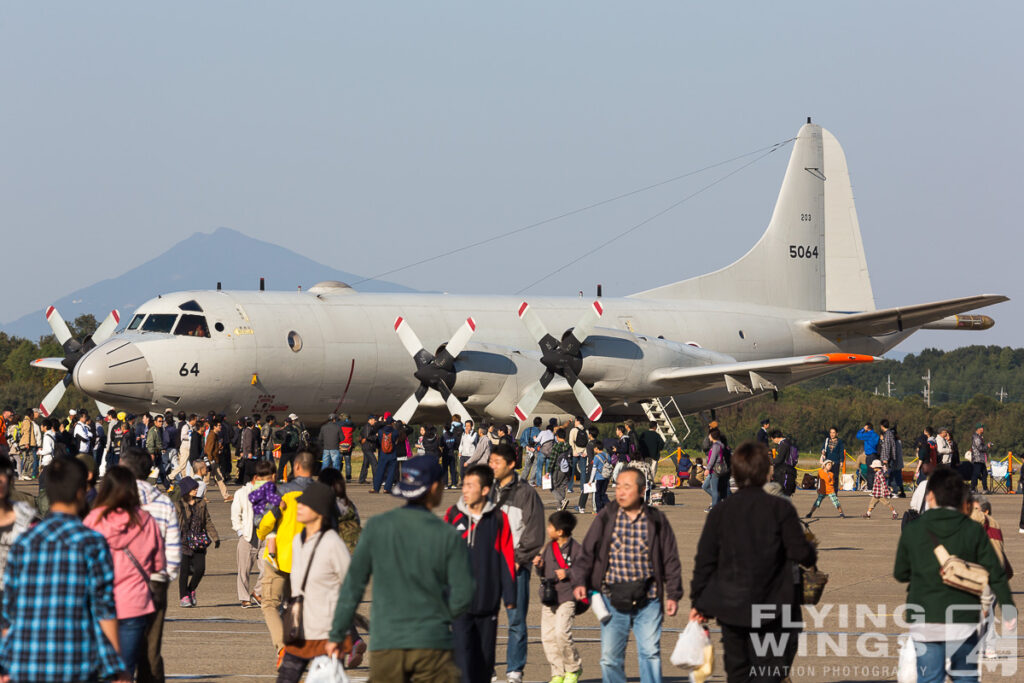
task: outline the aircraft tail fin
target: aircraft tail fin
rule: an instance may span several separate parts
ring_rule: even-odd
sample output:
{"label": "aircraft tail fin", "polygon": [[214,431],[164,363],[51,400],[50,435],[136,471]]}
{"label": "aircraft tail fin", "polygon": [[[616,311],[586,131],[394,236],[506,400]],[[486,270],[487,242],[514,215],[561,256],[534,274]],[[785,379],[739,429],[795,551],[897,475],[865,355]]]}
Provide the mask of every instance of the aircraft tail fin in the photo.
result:
{"label": "aircraft tail fin", "polygon": [[658,299],[694,298],[725,301],[737,301],[802,310],[847,312],[874,310],[875,306],[845,156],[836,138],[820,126],[807,122],[798,133],[776,204],[767,229],[753,248],[733,264],[712,273],[638,293],[636,297]]}

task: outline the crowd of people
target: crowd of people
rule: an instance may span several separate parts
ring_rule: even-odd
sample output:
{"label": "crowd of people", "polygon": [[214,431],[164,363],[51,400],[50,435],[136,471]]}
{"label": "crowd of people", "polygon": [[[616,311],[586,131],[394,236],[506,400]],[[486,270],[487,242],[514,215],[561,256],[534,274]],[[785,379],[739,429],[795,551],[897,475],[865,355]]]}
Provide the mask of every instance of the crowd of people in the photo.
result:
{"label": "crowd of people", "polygon": [[[573,634],[575,617],[591,608],[601,622],[601,678],[625,682],[625,644],[633,634],[641,682],[660,681],[662,620],[677,613],[684,594],[677,539],[667,518],[650,499],[665,444],[653,422],[641,432],[628,420],[607,437],[578,418],[518,425],[476,423],[456,417],[441,427],[411,427],[385,414],[357,427],[346,415],[330,415],[315,439],[295,414],[227,420],[218,415],[133,415],[112,411],[95,419],[80,409],[60,420],[7,411],[0,468],[0,672],[14,681],[163,680],[162,637],[170,584],[177,579],[180,608],[199,606],[208,554],[222,544],[205,493],[217,483],[236,535],[237,599],[241,609],[261,609],[282,682],[299,681],[312,660],[325,653],[358,667],[370,645],[372,680],[491,682],[495,671],[498,615],[504,609],[508,626],[504,678],[521,683],[529,654],[527,620],[531,594],[539,594],[541,637],[552,683],[577,683],[584,667]],[[800,609],[801,585],[793,567],[814,565],[817,556],[792,503],[800,457],[795,442],[765,420],[753,438],[732,449],[718,424],[709,424],[700,459],[676,451],[668,486],[697,477],[712,500],[696,551],[689,618],[700,623],[714,617],[722,629],[727,680],[748,680],[755,662],[779,673],[762,680],[786,680],[795,656],[798,631],[786,610]],[[933,562],[931,538],[989,571],[990,602],[1012,607],[1001,533],[986,499],[973,493],[958,472],[950,431],[926,429],[917,452],[920,463],[893,573],[927,609],[910,634],[920,643],[919,664],[934,668],[941,643],[967,647],[964,628],[934,628],[939,608],[948,604],[982,605],[982,598],[937,590],[919,564]],[[903,477],[897,431],[883,420],[876,438],[869,423],[857,434],[870,464],[871,511],[879,501],[891,507]],[[828,497],[842,517],[837,478],[847,457],[844,441],[833,427],[820,448],[816,499],[806,518]],[[357,446],[364,458],[355,483],[405,499],[404,505],[363,522],[348,493]],[[768,663],[751,645],[766,634],[793,636]],[[590,499],[594,516],[582,539],[574,531]],[[457,503],[438,515],[445,489],[461,489]],[[16,480],[39,479],[38,496],[15,490]],[[357,610],[372,579],[370,622]],[[772,619],[755,619],[752,604],[769,605]],[[971,451],[987,449],[979,424]]]}

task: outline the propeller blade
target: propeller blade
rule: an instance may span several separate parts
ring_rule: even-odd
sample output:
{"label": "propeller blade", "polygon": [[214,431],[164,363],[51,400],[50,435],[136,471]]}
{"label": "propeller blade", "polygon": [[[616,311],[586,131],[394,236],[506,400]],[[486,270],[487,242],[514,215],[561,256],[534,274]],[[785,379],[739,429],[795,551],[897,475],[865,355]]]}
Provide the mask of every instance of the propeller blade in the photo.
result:
{"label": "propeller blade", "polygon": [[90,336],[94,345],[98,344],[106,340],[112,335],[120,321],[119,312],[114,308],[108,315],[93,334]]}
{"label": "propeller blade", "polygon": [[573,392],[578,402],[588,419],[592,422],[598,421],[603,413],[603,409],[599,402],[587,386],[571,370],[567,372],[566,377],[569,381]]}
{"label": "propeller blade", "polygon": [[539,344],[548,334],[547,330],[540,318],[527,302],[523,301],[518,311],[518,316],[527,328],[533,339]]}
{"label": "propeller blade", "polygon": [[415,413],[420,403],[420,399],[415,393],[409,396],[393,416],[393,419],[402,421],[404,423],[408,423]]}
{"label": "propeller blade", "polygon": [[591,333],[603,314],[603,308],[599,301],[593,301],[591,306],[572,330],[571,334],[581,346]]}
{"label": "propeller blade", "polygon": [[472,317],[468,317],[451,338],[445,347],[445,349],[454,360],[465,348],[476,329],[476,324]]}
{"label": "propeller blade", "polygon": [[514,416],[521,422],[525,422],[540,401],[544,392],[545,386],[539,379],[533,383],[529,385],[522,395],[513,412]]}
{"label": "propeller blade", "polygon": [[99,412],[98,413],[99,416],[104,416],[114,407],[96,400],[95,403]]}
{"label": "propeller blade", "polygon": [[57,370],[66,371],[66,367],[62,364],[64,359],[50,357],[48,358],[41,358],[30,362],[30,366],[34,367],[52,370]]}
{"label": "propeller blade", "polygon": [[424,348],[418,337],[407,322],[400,316],[396,319],[394,327],[403,345],[411,356],[416,357]]}
{"label": "propeller blade", "polygon": [[65,321],[53,305],[46,309],[45,316],[56,338],[57,342],[63,346],[68,341],[72,339],[71,333]]}
{"label": "propeller blade", "polygon": [[41,414],[45,417],[49,417],[60,401],[63,397],[70,379],[70,375],[67,375],[63,380],[57,383],[43,399],[39,406]]}
{"label": "propeller blade", "polygon": [[442,396],[445,400],[446,404],[451,415],[459,415],[462,419],[466,419],[469,415],[468,411],[449,388],[449,387],[442,382],[440,386]]}

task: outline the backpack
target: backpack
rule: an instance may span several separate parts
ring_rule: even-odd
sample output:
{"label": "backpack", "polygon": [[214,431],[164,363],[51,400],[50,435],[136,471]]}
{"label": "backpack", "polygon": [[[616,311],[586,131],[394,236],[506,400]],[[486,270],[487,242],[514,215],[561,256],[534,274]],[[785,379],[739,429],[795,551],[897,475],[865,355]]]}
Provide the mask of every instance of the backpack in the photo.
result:
{"label": "backpack", "polygon": [[610,480],[614,472],[615,465],[611,462],[611,460],[605,452],[601,452],[604,456],[604,460],[601,466],[600,473],[602,477],[607,480]]}
{"label": "backpack", "polygon": [[581,428],[577,430],[577,434],[574,440],[574,445],[579,448],[585,448],[588,443],[588,435],[584,429]]}
{"label": "backpack", "polygon": [[555,441],[554,439],[548,441],[543,444],[538,448],[538,452],[542,455],[546,457],[550,455],[552,451]]}
{"label": "backpack", "polygon": [[796,445],[791,445],[789,453],[785,461],[785,464],[791,467],[796,467],[799,461],[799,453],[798,449]]}
{"label": "backpack", "polygon": [[394,450],[394,440],[393,431],[389,429],[382,431],[380,441],[380,452],[383,454],[391,454]]}

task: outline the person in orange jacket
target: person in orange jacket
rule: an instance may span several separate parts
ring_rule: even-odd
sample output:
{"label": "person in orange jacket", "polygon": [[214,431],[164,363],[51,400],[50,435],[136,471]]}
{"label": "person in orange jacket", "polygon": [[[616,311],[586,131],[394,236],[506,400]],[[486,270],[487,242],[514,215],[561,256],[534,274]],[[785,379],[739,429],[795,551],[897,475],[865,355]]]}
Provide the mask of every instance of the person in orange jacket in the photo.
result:
{"label": "person in orange jacket", "polygon": [[841,518],[846,518],[840,505],[836,491],[836,476],[833,471],[834,467],[833,461],[829,460],[825,460],[822,465],[817,474],[819,482],[818,489],[818,495],[811,509],[805,516],[810,519],[827,495],[838,511]]}

